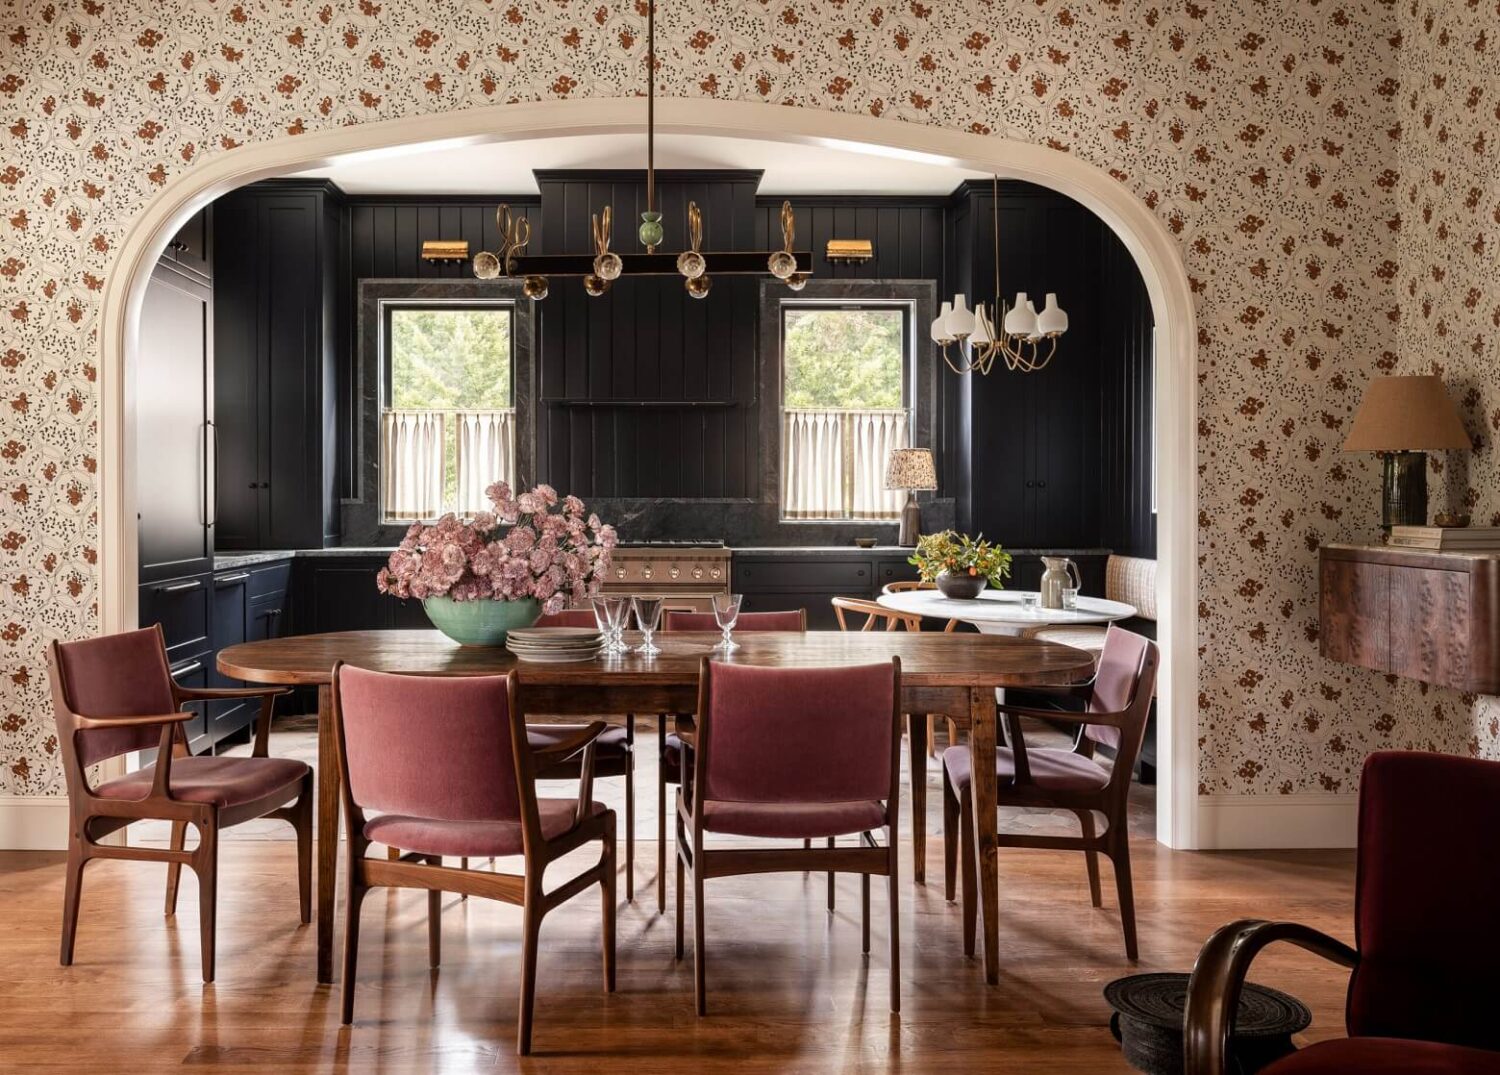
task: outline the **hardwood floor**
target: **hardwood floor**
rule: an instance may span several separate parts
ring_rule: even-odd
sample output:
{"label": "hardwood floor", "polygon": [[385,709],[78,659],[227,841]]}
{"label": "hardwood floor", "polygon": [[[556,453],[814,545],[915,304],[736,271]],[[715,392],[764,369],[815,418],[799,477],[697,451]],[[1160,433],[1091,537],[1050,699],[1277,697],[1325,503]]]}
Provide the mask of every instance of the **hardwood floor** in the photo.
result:
{"label": "hardwood floor", "polygon": [[[423,1072],[512,1071],[769,1072],[992,1071],[1102,1072],[1127,1070],[1109,1033],[1101,987],[1116,975],[1189,967],[1200,943],[1216,925],[1243,916],[1294,918],[1348,939],[1352,933],[1353,852],[1173,853],[1143,838],[1133,845],[1142,960],[1127,963],[1113,899],[1091,910],[1081,855],[1007,850],[1001,857],[1002,973],[998,988],[985,987],[982,966],[961,956],[958,907],[942,900],[941,839],[929,840],[928,887],[913,886],[904,854],[901,919],[904,1012],[888,1013],[881,894],[874,895],[872,955],[860,956],[858,881],[840,878],[836,914],[825,912],[823,876],[751,876],[708,883],[707,945],[711,1014],[701,1021],[693,1015],[692,963],[672,960],[672,918],[654,913],[654,845],[638,846],[638,902],[620,909],[618,993],[602,991],[597,910],[583,903],[549,917],[544,930],[533,1058],[514,1057],[520,914],[482,900],[445,899],[443,967],[429,974],[423,894],[377,893],[366,902],[356,1025],[339,1027],[337,990],[314,983],[314,930],[298,925],[293,844],[252,838],[222,845],[217,983],[199,982],[194,880],[185,873],[177,918],[161,917],[164,869],[123,862],[95,862],[86,873],[76,961],[70,969],[56,964],[63,868],[61,855],[0,853],[0,898],[6,910],[6,973],[0,980],[0,1069],[34,1071],[151,1072],[182,1064],[203,1072]],[[1342,1035],[1343,974],[1305,954],[1273,949],[1257,963],[1255,979],[1286,989],[1312,1005],[1316,1019],[1305,1040]]]}

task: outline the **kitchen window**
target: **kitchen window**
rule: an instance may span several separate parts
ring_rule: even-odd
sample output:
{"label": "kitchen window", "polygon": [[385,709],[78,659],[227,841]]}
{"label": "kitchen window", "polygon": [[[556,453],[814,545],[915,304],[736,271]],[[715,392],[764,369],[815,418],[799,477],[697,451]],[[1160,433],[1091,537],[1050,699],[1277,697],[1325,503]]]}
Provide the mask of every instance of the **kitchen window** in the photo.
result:
{"label": "kitchen window", "polygon": [[515,305],[508,303],[382,303],[382,388],[379,468],[381,517],[386,523],[435,518],[449,511],[469,516],[489,506],[483,490],[496,479],[515,484],[516,437],[513,389]]}
{"label": "kitchen window", "polygon": [[884,472],[891,449],[908,446],[910,361],[912,350],[912,313],[910,303],[821,304],[784,301],[781,307],[782,404],[781,516],[788,520],[898,520],[906,493],[884,489]]}

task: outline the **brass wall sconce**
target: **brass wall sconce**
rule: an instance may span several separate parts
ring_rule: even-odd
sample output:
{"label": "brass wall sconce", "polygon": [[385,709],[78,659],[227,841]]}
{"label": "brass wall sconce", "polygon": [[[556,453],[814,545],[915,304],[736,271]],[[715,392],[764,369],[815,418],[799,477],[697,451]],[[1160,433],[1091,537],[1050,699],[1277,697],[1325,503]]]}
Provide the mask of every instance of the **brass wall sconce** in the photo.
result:
{"label": "brass wall sconce", "polygon": [[437,263],[452,261],[465,263],[469,258],[469,245],[467,240],[427,240],[422,243],[421,258],[426,261]]}
{"label": "brass wall sconce", "polygon": [[874,256],[873,241],[865,239],[830,239],[827,244],[825,255],[828,262],[836,264],[857,264],[872,260]]}

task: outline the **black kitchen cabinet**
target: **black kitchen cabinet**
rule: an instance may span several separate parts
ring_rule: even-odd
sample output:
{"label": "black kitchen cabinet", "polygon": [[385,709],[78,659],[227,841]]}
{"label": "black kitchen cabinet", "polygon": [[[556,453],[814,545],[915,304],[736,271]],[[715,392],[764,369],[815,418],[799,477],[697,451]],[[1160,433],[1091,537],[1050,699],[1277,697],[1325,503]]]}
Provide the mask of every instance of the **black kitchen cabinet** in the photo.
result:
{"label": "black kitchen cabinet", "polygon": [[212,205],[192,216],[169,242],[163,256],[163,260],[168,260],[181,272],[200,277],[206,281],[211,280],[212,262]]}
{"label": "black kitchen cabinet", "polygon": [[[246,641],[249,606],[248,593],[249,570],[221,572],[214,576],[212,588],[212,640],[215,657],[220,649]],[[209,730],[216,740],[242,728],[253,716],[253,702],[245,699],[209,702],[208,711]],[[215,665],[209,668],[209,685],[215,687],[239,687],[241,683],[221,674]]]}
{"label": "black kitchen cabinet", "polygon": [[210,569],[214,545],[213,430],[212,291],[205,282],[186,276],[164,258],[149,279],[141,310],[139,359],[134,365],[136,426],[135,448],[140,580],[144,582],[199,573]]}
{"label": "black kitchen cabinet", "polygon": [[298,593],[295,633],[300,634],[353,630],[424,629],[432,627],[420,602],[416,600],[404,601],[379,593],[374,579],[386,562],[385,556],[320,556],[298,559],[294,585]]}
{"label": "black kitchen cabinet", "polygon": [[218,548],[225,550],[323,547],[338,536],[335,451],[336,363],[344,332],[340,279],[346,260],[341,196],[331,184],[287,181],[258,184],[233,192],[215,205],[215,407],[220,445]]}

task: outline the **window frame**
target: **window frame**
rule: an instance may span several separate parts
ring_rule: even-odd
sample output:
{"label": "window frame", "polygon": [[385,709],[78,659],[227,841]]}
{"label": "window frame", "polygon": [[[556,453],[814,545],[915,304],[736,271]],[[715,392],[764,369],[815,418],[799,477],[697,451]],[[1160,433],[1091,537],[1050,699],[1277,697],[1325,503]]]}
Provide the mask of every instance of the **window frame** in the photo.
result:
{"label": "window frame", "polygon": [[[414,296],[381,298],[377,304],[376,354],[378,381],[375,410],[377,420],[374,432],[374,453],[378,475],[379,460],[384,456],[382,417],[393,408],[393,355],[391,345],[393,316],[401,312],[439,309],[460,312],[503,311],[507,313],[510,404],[512,428],[516,443],[512,445],[512,458],[517,456],[521,437],[517,425],[519,410],[517,406],[519,365],[518,360],[518,324],[521,316],[520,303],[513,297],[430,297]],[[377,520],[381,526],[407,526],[418,520],[388,512],[384,500],[384,483],[377,480],[374,491]],[[489,411],[493,408],[400,408],[460,415],[469,411]],[[451,435],[456,446],[457,431],[444,430],[445,442]],[[453,510],[445,503],[444,510]],[[519,473],[519,459],[515,465]]]}
{"label": "window frame", "polygon": [[[916,435],[916,402],[918,383],[917,298],[899,296],[852,298],[810,295],[784,295],[776,302],[775,311],[777,326],[777,361],[775,421],[779,432],[785,430],[787,374],[786,337],[788,312],[835,312],[869,310],[896,310],[902,314],[901,397],[900,409],[906,413],[908,445],[914,443]],[[899,507],[889,516],[857,517],[849,507],[844,514],[816,516],[789,516],[783,491],[787,480],[785,447],[778,435],[776,466],[776,494],[778,523],[793,525],[843,525],[858,524],[891,525],[899,522]],[[845,485],[842,498],[847,506],[852,496],[852,468],[846,468]],[[830,407],[822,410],[853,412],[866,411],[872,408]]]}

